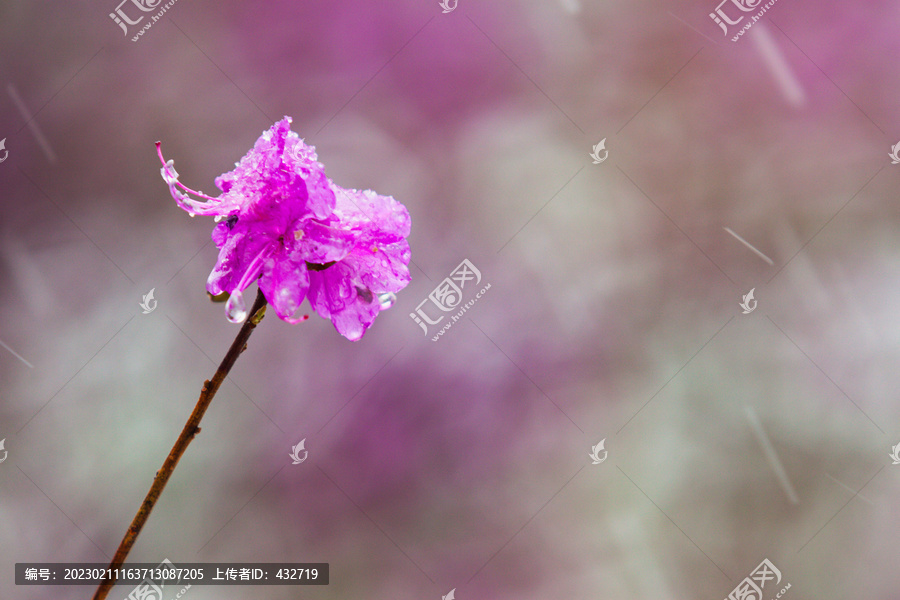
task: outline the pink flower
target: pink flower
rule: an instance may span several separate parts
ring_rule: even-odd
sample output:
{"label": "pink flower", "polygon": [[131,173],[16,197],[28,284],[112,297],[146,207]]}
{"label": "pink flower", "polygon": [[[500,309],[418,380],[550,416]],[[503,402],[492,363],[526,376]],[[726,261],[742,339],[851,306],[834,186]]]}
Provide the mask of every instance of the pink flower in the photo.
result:
{"label": "pink flower", "polygon": [[410,281],[408,266],[410,259],[410,247],[406,240],[411,228],[411,220],[406,208],[392,197],[381,196],[372,191],[345,190],[333,185],[337,200],[335,212],[341,224],[355,234],[353,246],[344,257],[326,268],[312,270],[309,275],[310,283],[308,295],[311,305],[321,317],[331,319],[338,332],[351,340],[359,340],[380,311],[393,304],[394,293],[403,289]]}
{"label": "pink flower", "polygon": [[[408,264],[411,251],[404,238],[410,234],[410,218],[404,206],[395,200],[369,191],[344,191],[328,179],[313,147],[306,145],[290,127],[291,119],[287,116],[265,132],[231,172],[222,174],[214,181],[222,193],[214,198],[181,185],[171,160],[166,163],[157,142],[158,154],[164,165],[160,171],[178,205],[192,215],[214,215],[217,221],[211,237],[220,251],[218,260],[208,279],[207,289],[212,296],[227,292],[226,316],[233,322],[242,322],[248,315],[242,292],[255,281],[280,318],[293,324],[306,319],[293,317],[309,291],[312,305],[321,316],[331,319],[340,333],[356,341],[372,323],[381,303],[375,296],[397,292],[409,282]],[[192,199],[185,191],[203,199]]]}

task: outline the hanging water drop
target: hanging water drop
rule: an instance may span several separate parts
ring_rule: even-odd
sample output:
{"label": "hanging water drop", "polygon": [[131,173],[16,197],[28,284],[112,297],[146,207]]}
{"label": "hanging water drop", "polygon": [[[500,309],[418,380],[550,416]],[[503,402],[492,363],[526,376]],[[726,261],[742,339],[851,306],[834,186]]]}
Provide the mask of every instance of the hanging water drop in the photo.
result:
{"label": "hanging water drop", "polygon": [[391,307],[395,303],[396,299],[396,295],[393,293],[387,292],[389,293],[382,293],[378,295],[378,299],[380,304],[380,310],[385,310]]}
{"label": "hanging water drop", "polygon": [[241,323],[247,318],[248,314],[247,308],[241,292],[236,291],[231,294],[226,303],[226,318],[233,323]]}

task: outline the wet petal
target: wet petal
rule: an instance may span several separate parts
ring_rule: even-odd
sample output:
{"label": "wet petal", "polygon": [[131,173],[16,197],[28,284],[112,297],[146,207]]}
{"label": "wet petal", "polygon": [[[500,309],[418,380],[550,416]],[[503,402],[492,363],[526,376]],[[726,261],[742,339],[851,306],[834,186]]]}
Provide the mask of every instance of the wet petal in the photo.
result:
{"label": "wet petal", "polygon": [[259,280],[259,286],[267,300],[273,307],[280,318],[284,320],[290,320],[296,312],[305,298],[309,287],[309,276],[305,262],[295,263],[279,252],[268,259]]}
{"label": "wet petal", "polygon": [[381,305],[373,291],[366,288],[353,279],[354,274],[351,267],[343,261],[322,271],[310,273],[310,285],[308,295],[311,305],[321,317],[330,319],[337,331],[351,341],[358,341],[373,322],[381,309]]}
{"label": "wet petal", "polygon": [[285,238],[291,248],[291,254],[295,259],[317,264],[324,264],[342,259],[351,251],[358,240],[359,233],[334,226],[335,223],[324,223],[314,220],[309,220],[298,224],[300,226]]}
{"label": "wet petal", "polygon": [[224,292],[231,293],[236,290],[242,278],[250,266],[252,262],[271,241],[268,237],[257,235],[246,226],[239,223],[233,229],[220,250],[217,262],[209,276],[207,283],[207,291],[214,296]]}

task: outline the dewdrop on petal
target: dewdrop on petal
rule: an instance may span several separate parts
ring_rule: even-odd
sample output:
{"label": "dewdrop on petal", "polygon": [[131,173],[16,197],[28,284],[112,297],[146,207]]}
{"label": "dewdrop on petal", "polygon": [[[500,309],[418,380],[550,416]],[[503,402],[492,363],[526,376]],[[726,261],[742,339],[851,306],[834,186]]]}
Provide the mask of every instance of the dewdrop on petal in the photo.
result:
{"label": "dewdrop on petal", "polygon": [[389,292],[387,293],[383,293],[378,295],[381,310],[385,310],[393,306],[396,300],[396,294]]}

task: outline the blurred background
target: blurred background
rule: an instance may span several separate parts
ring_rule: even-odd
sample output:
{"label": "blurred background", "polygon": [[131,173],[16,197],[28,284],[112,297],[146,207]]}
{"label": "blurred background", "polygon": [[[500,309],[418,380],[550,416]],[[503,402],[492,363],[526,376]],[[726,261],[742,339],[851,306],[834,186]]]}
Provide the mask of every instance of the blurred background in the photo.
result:
{"label": "blurred background", "polygon": [[[0,434],[7,456],[0,465],[0,598],[90,598],[92,587],[15,587],[15,562],[108,562],[207,380],[237,331],[203,289],[216,257],[210,218],[189,218],[169,196],[153,146],[158,139],[188,186],[212,193],[214,178],[243,156],[263,130],[287,114],[338,184],[395,196],[412,214],[412,282],[358,343],[349,342],[315,314],[299,326],[266,317],[219,393],[128,559],[135,562],[329,562],[329,587],[191,587],[188,600],[397,598],[574,599],[723,599],[767,557],[783,576],[763,589],[768,600],[790,582],[785,598],[896,598],[900,470],[889,455],[900,439],[900,318],[899,169],[888,155],[899,138],[896,3],[780,0],[735,43],[710,18],[717,0],[623,2],[575,0],[417,1],[265,2],[179,0],[137,38],[157,0],[58,3],[11,1],[0,10],[0,281]],[[478,268],[484,295],[435,342],[409,316],[465,258]],[[309,459],[295,466],[288,454],[303,439]],[[152,288],[159,305],[147,315],[138,304]],[[110,16],[118,9],[139,24],[119,26]],[[109,598],[124,599],[133,586],[119,586]]]}

